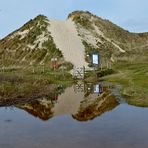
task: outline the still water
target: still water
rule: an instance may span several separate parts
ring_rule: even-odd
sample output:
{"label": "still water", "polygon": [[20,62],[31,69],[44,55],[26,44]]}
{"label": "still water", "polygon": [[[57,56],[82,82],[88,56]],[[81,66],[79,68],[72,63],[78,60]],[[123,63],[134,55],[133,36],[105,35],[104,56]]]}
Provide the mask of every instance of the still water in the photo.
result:
{"label": "still water", "polygon": [[114,90],[110,85],[101,84],[97,85],[87,84],[88,85],[79,84],[74,86],[67,88],[59,94],[54,94],[46,98],[35,100],[25,103],[19,103],[12,106],[5,106],[0,108],[0,148],[69,148],[129,148],[148,148],[148,108],[137,107],[133,105],[128,105],[126,99],[122,98],[118,92],[117,94],[117,89]]}

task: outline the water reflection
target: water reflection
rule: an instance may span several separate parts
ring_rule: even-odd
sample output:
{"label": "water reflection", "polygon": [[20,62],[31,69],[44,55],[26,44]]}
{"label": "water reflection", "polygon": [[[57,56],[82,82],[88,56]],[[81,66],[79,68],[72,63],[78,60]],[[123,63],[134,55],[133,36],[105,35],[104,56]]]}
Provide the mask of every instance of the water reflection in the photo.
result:
{"label": "water reflection", "polygon": [[[45,98],[32,100],[18,100],[15,102],[0,103],[0,106],[9,106],[13,105],[15,107],[25,111],[32,115],[32,116],[37,117],[42,120],[46,121],[53,117],[67,115],[71,115],[73,119],[77,120],[78,121],[86,121],[91,120],[107,112],[112,110],[121,103],[128,103],[137,106],[139,105],[146,107],[146,101],[142,100],[136,100],[131,103],[129,103],[129,99],[123,99],[120,93],[119,86],[115,88],[114,88],[112,84],[103,82],[101,83],[99,82],[95,84],[89,83],[85,83],[80,81],[74,85],[65,89],[65,87],[59,86],[57,91],[50,93],[50,96],[49,96]],[[143,103],[144,101],[144,105],[141,105]]]}
{"label": "water reflection", "polygon": [[[0,137],[0,147],[4,148],[13,148],[11,147],[20,148],[38,148],[42,147],[47,148],[51,147],[72,148],[81,148],[83,147],[88,148],[90,147],[95,148],[99,147],[104,148],[120,148],[129,147],[133,148],[148,147],[147,139],[148,135],[147,125],[148,123],[147,117],[148,111],[147,109],[143,109],[123,104],[120,103],[125,103],[125,101],[119,97],[121,97],[117,88],[116,87],[115,91],[111,84],[105,83],[92,84],[90,83],[85,84],[83,83],[79,83],[63,90],[61,85],[56,93],[51,93],[48,97],[25,102],[15,102],[14,109],[13,106],[9,109],[1,108],[0,114],[1,118],[0,123],[1,132]],[[89,121],[93,119],[95,119],[94,121],[82,123],[76,121]],[[13,104],[0,104],[0,105],[4,106],[8,106]],[[119,103],[121,107],[117,107]],[[38,118],[39,120],[35,119]],[[41,122],[46,121],[48,122]]]}
{"label": "water reflection", "polygon": [[113,109],[117,106],[119,105],[119,104],[115,96],[114,96],[110,93],[109,88],[113,86],[106,84],[108,85],[97,83],[99,84],[97,84],[78,82],[78,83],[74,85],[71,87],[66,88],[63,93],[59,94],[60,93],[54,93],[48,97],[46,98],[34,100],[26,103],[20,103],[14,106],[16,107],[23,110],[27,112],[33,116],[37,117],[42,120],[46,121],[53,117],[58,116],[66,115],[70,115],[75,119],[78,121],[86,121],[91,120],[103,114],[104,113],[109,111]]}

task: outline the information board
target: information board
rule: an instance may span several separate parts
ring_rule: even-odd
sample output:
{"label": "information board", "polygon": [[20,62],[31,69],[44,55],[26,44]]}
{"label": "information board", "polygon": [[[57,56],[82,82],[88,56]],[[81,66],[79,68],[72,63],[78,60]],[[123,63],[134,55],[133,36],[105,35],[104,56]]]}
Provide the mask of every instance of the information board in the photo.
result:
{"label": "information board", "polygon": [[92,60],[93,64],[98,65],[99,63],[99,55],[97,54],[93,54],[92,56]]}

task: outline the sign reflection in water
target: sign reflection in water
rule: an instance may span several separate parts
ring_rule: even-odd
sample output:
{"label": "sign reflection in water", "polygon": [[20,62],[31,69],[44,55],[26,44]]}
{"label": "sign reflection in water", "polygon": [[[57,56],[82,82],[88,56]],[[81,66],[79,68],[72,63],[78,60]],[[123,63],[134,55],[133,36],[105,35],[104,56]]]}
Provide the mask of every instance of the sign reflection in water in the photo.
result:
{"label": "sign reflection in water", "polygon": [[94,86],[94,93],[98,94],[99,96],[101,94],[101,90],[100,86],[101,88],[100,84],[98,84]]}

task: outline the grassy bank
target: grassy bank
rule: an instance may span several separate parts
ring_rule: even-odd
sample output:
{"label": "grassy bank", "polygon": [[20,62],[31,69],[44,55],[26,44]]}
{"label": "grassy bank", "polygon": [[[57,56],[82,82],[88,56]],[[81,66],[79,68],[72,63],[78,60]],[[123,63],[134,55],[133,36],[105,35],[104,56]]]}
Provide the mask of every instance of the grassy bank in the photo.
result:
{"label": "grassy bank", "polygon": [[23,99],[28,98],[35,98],[42,97],[46,96],[55,91],[58,92],[58,89],[60,89],[60,87],[66,87],[66,85],[70,85],[73,81],[71,76],[67,71],[63,71],[59,70],[54,71],[47,68],[44,68],[44,69],[37,67],[39,68],[27,69],[8,69],[3,71],[2,69],[0,72],[0,100],[2,101],[13,100],[21,98]]}
{"label": "grassy bank", "polygon": [[103,77],[102,79],[110,82],[117,83],[122,85],[122,91],[121,89],[122,94],[126,97],[128,103],[132,105],[141,106],[148,106],[148,63],[144,63],[130,64],[126,63],[128,64],[123,63],[125,64],[122,64],[114,66],[114,70],[118,73]]}

